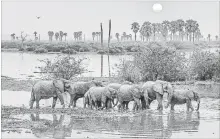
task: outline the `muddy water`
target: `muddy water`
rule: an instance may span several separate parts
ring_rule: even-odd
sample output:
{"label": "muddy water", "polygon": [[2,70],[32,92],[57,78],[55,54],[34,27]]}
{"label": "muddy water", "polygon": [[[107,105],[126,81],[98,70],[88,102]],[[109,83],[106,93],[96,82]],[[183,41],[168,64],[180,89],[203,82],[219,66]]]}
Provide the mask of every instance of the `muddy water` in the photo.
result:
{"label": "muddy water", "polygon": [[[5,123],[11,124],[10,119],[16,119],[16,121],[23,123],[29,123],[29,126],[17,126],[13,125],[13,130],[12,131],[3,126],[2,131],[2,138],[51,138],[175,138],[219,138],[219,126],[220,122],[219,107],[220,99],[202,98],[201,101],[201,107],[199,112],[186,112],[186,106],[184,105],[175,106],[175,111],[173,112],[165,108],[163,112],[156,111],[157,101],[153,102],[150,110],[133,113],[131,111],[120,113],[115,109],[115,111],[107,112],[103,115],[99,116],[94,116],[88,115],[82,116],[62,114],[41,114],[37,113],[18,115],[10,115],[8,119],[2,119],[5,120],[9,120]],[[2,91],[2,105],[7,106],[17,106],[28,107],[28,103],[30,92]],[[77,107],[82,107],[82,99],[79,99],[77,103]],[[41,107],[48,107],[43,100],[39,103]],[[129,104],[130,110],[133,104]],[[59,102],[56,107],[60,107]],[[194,108],[197,103],[193,103]],[[47,105],[50,106],[52,101]],[[98,113],[100,111],[93,111]]]}

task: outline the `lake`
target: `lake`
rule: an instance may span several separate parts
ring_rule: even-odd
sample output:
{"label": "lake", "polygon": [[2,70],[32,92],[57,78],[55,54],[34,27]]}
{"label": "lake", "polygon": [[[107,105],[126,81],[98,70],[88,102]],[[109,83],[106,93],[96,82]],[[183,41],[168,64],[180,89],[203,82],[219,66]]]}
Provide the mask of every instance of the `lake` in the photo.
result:
{"label": "lake", "polygon": [[[39,72],[39,70],[37,67],[44,65],[39,60],[49,59],[52,60],[60,54],[38,54],[32,53],[12,52],[2,52],[2,75],[14,78],[25,79],[31,77],[35,78],[39,78],[41,74],[37,73],[33,73],[35,72]],[[101,75],[101,55],[95,54],[91,54],[85,53],[87,54],[84,54],[70,55],[77,58],[88,58],[83,62],[83,66],[86,67],[89,72],[85,73],[80,76],[82,76],[87,77],[85,76],[94,77],[100,77]],[[120,63],[120,59],[130,59],[134,58],[130,55],[110,55],[110,59],[111,73],[116,75],[117,69],[115,68],[115,64],[119,64]],[[103,55],[103,75],[104,77],[108,77],[108,60],[107,55]]]}

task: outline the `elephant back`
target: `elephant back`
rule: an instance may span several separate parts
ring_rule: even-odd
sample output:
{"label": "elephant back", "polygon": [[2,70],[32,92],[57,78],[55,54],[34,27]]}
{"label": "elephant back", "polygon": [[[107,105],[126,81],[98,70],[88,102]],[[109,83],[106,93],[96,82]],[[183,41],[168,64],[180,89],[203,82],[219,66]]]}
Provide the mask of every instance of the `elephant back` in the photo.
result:
{"label": "elephant back", "polygon": [[122,85],[123,84],[115,83],[111,83],[106,86],[107,87],[112,88],[116,90],[120,90],[119,89]]}

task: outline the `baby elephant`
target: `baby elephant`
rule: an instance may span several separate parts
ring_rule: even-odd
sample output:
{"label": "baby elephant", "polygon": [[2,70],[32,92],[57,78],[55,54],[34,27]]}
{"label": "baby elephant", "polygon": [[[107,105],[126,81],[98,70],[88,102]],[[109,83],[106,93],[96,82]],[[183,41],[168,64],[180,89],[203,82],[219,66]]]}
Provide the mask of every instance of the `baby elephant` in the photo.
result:
{"label": "baby elephant", "polygon": [[200,102],[200,98],[197,92],[195,92],[192,90],[174,90],[172,94],[168,95],[168,102],[166,106],[164,107],[167,108],[168,108],[169,104],[171,105],[171,110],[174,110],[174,107],[177,103],[177,105],[181,104],[185,104],[186,103],[187,110],[188,112],[190,108],[193,112],[194,108],[193,109],[192,105],[191,101],[193,100],[197,102],[197,110],[196,108],[197,112],[199,110]]}
{"label": "baby elephant", "polygon": [[[93,87],[89,89],[86,93],[84,97],[85,100],[87,96],[88,98],[90,107],[92,108],[93,103],[94,104],[96,109],[98,109],[98,107],[100,107],[99,103],[101,102],[102,105],[101,109],[106,108],[107,108],[107,100],[109,100],[113,102],[114,105],[113,99],[116,95],[117,91],[115,89],[108,87]],[[86,101],[84,101],[84,108],[86,104]]]}

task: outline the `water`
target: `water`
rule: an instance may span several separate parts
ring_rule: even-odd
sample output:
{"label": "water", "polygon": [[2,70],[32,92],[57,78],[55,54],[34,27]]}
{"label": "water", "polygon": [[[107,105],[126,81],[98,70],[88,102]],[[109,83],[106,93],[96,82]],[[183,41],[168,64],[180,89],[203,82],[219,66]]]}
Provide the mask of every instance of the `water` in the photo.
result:
{"label": "water", "polygon": [[[39,78],[41,74],[37,73],[33,73],[35,72],[39,72],[39,69],[36,67],[39,67],[43,65],[39,60],[43,60],[47,58],[51,60],[52,60],[59,55],[57,54],[39,54],[29,53],[9,52],[2,52],[2,75],[10,77],[15,78],[25,79],[31,77]],[[75,55],[71,55],[77,58],[87,58],[83,63],[84,65],[90,72],[82,74],[82,76],[99,77],[101,76],[101,55],[95,54],[79,54]],[[116,74],[117,69],[115,68],[115,64],[119,64],[120,63],[120,59],[132,59],[132,56],[126,55],[111,55],[110,58],[110,62],[111,70],[112,74]],[[108,76],[108,62],[107,55],[103,55],[103,76]]]}
{"label": "water", "polygon": [[[19,130],[19,132],[6,131],[2,130],[2,138],[14,138],[18,137],[27,138],[48,138],[46,137],[55,138],[169,138],[173,139],[180,138],[219,138],[219,126],[220,122],[219,107],[220,99],[202,98],[200,110],[199,112],[186,112],[186,105],[179,105],[175,106],[175,112],[170,112],[170,110],[165,108],[163,112],[156,111],[157,102],[153,101],[150,110],[142,111],[139,113],[131,113],[132,103],[129,106],[130,112],[124,113],[124,115],[117,114],[117,109],[114,110],[115,116],[110,116],[107,114],[100,117],[74,116],[63,114],[38,114],[40,113],[17,115],[10,115],[11,118],[17,118],[18,121],[25,122],[33,122],[33,126],[29,127],[15,127],[13,128]],[[6,106],[27,107],[30,96],[30,92],[20,91],[6,91],[2,91],[2,105]],[[83,107],[82,99],[77,100],[77,107]],[[40,101],[40,107],[47,107],[44,101]],[[61,108],[59,101],[56,108]],[[193,102],[194,108],[197,104]],[[49,104],[52,105],[52,98]]]}

